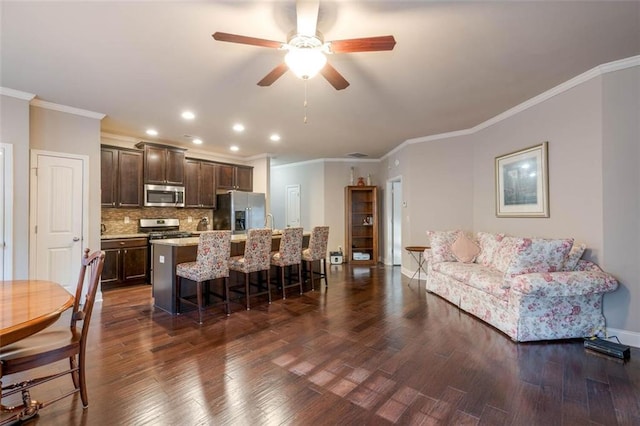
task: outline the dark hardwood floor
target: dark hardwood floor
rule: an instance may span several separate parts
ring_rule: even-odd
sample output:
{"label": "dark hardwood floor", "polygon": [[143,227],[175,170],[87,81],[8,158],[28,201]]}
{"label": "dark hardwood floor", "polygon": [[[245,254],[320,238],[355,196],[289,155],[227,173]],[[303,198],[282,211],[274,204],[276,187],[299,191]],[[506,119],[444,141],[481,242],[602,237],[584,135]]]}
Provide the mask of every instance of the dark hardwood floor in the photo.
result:
{"label": "dark hardwood floor", "polygon": [[[240,304],[233,304],[231,317],[226,317],[220,308],[208,312],[203,326],[197,325],[195,312],[175,317],[152,308],[149,285],[104,292],[104,302],[96,306],[91,330],[88,368],[89,408],[83,411],[79,397],[66,398],[46,408],[29,425],[248,425],[269,424],[318,425],[385,424],[526,425],[640,425],[640,349],[632,349],[631,360],[626,363],[585,352],[580,341],[516,344],[503,334],[418,286],[415,280],[409,286],[397,267],[352,268],[332,265],[328,288],[298,296],[292,291],[285,301],[276,298],[269,307],[265,299],[252,302],[252,311],[245,311]],[[67,378],[45,384],[31,393],[35,399],[45,399],[71,387],[71,380]]]}

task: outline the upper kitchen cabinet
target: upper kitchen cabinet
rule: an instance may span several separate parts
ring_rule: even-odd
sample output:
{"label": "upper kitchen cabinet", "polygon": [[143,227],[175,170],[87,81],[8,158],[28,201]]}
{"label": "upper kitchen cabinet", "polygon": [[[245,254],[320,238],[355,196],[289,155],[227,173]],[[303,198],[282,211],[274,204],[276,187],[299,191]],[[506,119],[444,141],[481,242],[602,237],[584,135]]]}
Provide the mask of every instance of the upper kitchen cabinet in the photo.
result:
{"label": "upper kitchen cabinet", "polygon": [[101,146],[101,203],[102,207],[142,207],[143,152],[139,151],[108,146]]}
{"label": "upper kitchen cabinet", "polygon": [[216,175],[215,171],[216,165],[210,162],[192,159],[186,159],[185,166],[185,207],[208,208],[216,208],[216,202],[215,191],[216,185]]}
{"label": "upper kitchen cabinet", "polygon": [[149,184],[172,185],[184,185],[185,181],[185,149],[145,142],[139,142],[135,147],[144,149],[144,183]]}
{"label": "upper kitchen cabinet", "polygon": [[219,163],[216,165],[217,171],[217,190],[234,190],[247,191],[251,192],[253,189],[253,167],[237,165]]}

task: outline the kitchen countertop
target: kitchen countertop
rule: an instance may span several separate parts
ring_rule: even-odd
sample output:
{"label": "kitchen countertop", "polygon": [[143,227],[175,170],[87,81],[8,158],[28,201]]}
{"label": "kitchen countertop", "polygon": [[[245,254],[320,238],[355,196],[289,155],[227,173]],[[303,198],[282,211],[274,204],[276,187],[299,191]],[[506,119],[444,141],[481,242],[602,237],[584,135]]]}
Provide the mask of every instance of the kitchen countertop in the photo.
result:
{"label": "kitchen countertop", "polygon": [[[152,240],[151,243],[161,245],[182,247],[187,246],[191,246],[198,245],[199,237],[190,237],[188,238],[182,238],[164,239]],[[247,238],[246,234],[233,234],[231,237],[231,243],[236,243],[245,242]],[[281,233],[276,232],[272,235],[275,237],[280,237]],[[302,235],[306,236],[310,236],[310,233],[306,232]]]}
{"label": "kitchen countertop", "polygon": [[136,238],[147,238],[148,235],[145,233],[135,233],[133,234],[107,234],[101,235],[101,240],[119,239]]}

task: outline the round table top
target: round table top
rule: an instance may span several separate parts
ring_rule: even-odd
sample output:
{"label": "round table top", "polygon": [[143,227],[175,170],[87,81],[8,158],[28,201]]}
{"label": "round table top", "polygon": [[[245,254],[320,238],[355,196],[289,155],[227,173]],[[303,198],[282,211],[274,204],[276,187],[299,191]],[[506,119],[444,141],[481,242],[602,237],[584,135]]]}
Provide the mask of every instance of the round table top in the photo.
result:
{"label": "round table top", "polygon": [[427,249],[430,249],[430,246],[409,246],[405,247],[405,250],[413,252],[422,252]]}

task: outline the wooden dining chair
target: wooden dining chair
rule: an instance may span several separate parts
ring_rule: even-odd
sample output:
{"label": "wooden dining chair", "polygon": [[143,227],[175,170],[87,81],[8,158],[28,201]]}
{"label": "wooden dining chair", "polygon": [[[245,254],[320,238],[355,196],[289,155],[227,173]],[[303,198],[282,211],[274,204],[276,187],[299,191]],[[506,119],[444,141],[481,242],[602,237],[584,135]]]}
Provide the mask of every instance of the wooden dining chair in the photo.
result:
{"label": "wooden dining chair", "polygon": [[[231,257],[229,261],[229,269],[244,274],[244,292],[246,299],[246,309],[250,311],[250,297],[267,294],[269,303],[271,305],[270,280],[270,257],[272,241],[272,230],[267,228],[261,229],[251,229],[247,231],[247,238],[245,244],[245,248],[244,255]],[[257,285],[258,291],[251,294],[250,273],[258,273]],[[260,275],[262,271],[266,271],[267,279],[265,289],[261,291],[262,287],[260,283]]]}
{"label": "wooden dining chair", "polygon": [[[309,274],[313,290],[315,290],[314,279],[314,275],[318,275],[321,283],[323,277],[325,281],[325,287],[328,287],[326,261],[326,257],[329,231],[329,226],[317,226],[313,228],[309,243],[309,247],[302,251],[302,260],[304,261],[306,268],[306,273]],[[314,269],[314,262],[320,262],[318,273]]]}
{"label": "wooden dining chair", "polygon": [[[68,358],[71,367],[61,372],[16,383],[0,386],[0,399],[18,393],[22,394],[23,406],[3,407],[4,410],[16,411],[14,415],[1,421],[2,425],[30,418],[37,414],[39,409],[79,391],[84,409],[88,406],[88,400],[85,374],[87,337],[97,289],[104,262],[104,252],[97,251],[89,255],[89,249],[85,249],[82,259],[70,324],[66,326],[59,322],[33,335],[9,345],[0,348],[0,385],[3,377],[50,364]],[[31,399],[30,388],[63,376],[71,374],[74,389],[47,402],[39,402]],[[84,302],[80,304],[85,283],[88,285]]]}
{"label": "wooden dining chair", "polygon": [[[197,306],[199,313],[199,323],[202,324],[203,314],[205,307],[203,297],[212,294],[224,300],[220,303],[225,305],[225,312],[229,316],[229,267],[231,231],[208,231],[200,234],[197,250],[196,261],[181,263],[176,266],[176,312],[181,313],[181,303],[185,302]],[[196,283],[196,304],[191,299],[182,295],[182,281],[183,277]],[[210,282],[218,279],[224,279],[224,295],[211,292],[209,286]],[[207,283],[207,293],[203,295],[203,285]]]}
{"label": "wooden dining chair", "polygon": [[[286,289],[291,287],[298,286],[301,294],[303,293],[303,285],[301,269],[301,257],[303,237],[303,227],[284,228],[281,238],[278,252],[271,254],[271,265],[275,266],[279,271],[278,278],[278,284],[282,291],[283,299],[286,299]],[[294,266],[297,266],[298,274],[298,279],[297,283],[285,284],[285,268]]]}

